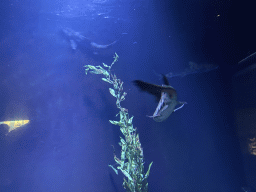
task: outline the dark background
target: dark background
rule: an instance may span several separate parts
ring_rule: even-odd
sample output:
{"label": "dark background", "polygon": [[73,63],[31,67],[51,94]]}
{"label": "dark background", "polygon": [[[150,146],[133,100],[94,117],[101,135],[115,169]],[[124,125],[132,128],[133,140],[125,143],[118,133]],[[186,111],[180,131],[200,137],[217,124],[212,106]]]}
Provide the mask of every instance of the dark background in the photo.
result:
{"label": "dark background", "polygon": [[[237,95],[253,100],[254,91],[248,96],[246,90],[235,89],[238,83],[232,76],[248,64],[238,65],[239,61],[255,52],[255,30],[254,23],[255,13],[252,1],[214,1],[210,0],[172,1],[41,1],[1,1],[0,22],[0,56],[0,120],[31,119],[29,124],[7,135],[7,125],[0,125],[0,154],[0,191],[92,191],[96,192],[107,191],[124,191],[122,184],[123,174],[116,175],[107,165],[114,164],[112,144],[116,149],[116,154],[120,155],[118,144],[120,133],[119,128],[110,124],[107,120],[116,120],[115,114],[119,113],[115,106],[115,100],[108,92],[109,85],[100,80],[100,76],[90,74],[85,76],[83,66],[87,64],[98,65],[104,62],[109,64],[115,51],[120,57],[119,62],[113,67],[113,71],[124,83],[124,89],[128,94],[122,105],[129,110],[130,115],[134,115],[134,125],[138,130],[144,153],[146,169],[151,161],[154,161],[149,178],[149,191],[197,192],[202,191],[243,191],[242,187],[256,188],[255,180],[249,180],[255,170],[254,156],[241,150],[241,137],[236,130],[234,111],[243,104]],[[157,84],[163,83],[154,72],[164,73],[184,71],[189,62],[217,64],[219,68],[210,72],[170,78],[169,82],[177,91],[179,100],[189,103],[170,116],[165,122],[158,123],[145,116],[153,114],[157,104],[152,96],[142,93],[131,84],[132,80],[138,79]],[[82,33],[96,43],[107,44],[119,39],[112,50],[104,55],[95,55],[79,50],[72,50],[68,41],[62,37],[60,32],[65,26]],[[248,90],[252,90],[253,81],[238,81],[247,83]]]}

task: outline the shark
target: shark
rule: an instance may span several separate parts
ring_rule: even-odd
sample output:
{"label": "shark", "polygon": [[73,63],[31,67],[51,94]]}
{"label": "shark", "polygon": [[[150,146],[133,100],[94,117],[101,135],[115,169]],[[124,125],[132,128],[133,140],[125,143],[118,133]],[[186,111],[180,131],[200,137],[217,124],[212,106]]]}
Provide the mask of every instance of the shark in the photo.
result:
{"label": "shark", "polygon": [[102,45],[92,41],[88,38],[84,36],[79,32],[74,31],[73,29],[67,28],[63,28],[62,31],[62,33],[70,43],[71,48],[74,50],[76,50],[79,46],[81,50],[82,49],[85,49],[91,51],[94,55],[98,55],[100,51],[105,50],[109,48],[115,44],[116,44],[117,40],[116,40],[109,44]]}
{"label": "shark", "polygon": [[[189,67],[185,68],[185,70],[181,72],[171,72],[165,75],[167,78],[178,77],[184,77],[188,75],[200,73],[205,73],[214,70],[218,69],[219,66],[217,65],[211,64],[205,63],[207,64],[199,64],[190,61],[189,63]],[[154,72],[157,76],[162,77],[162,75],[155,72]]]}
{"label": "shark", "polygon": [[149,93],[155,96],[158,102],[158,104],[155,111],[153,115],[147,117],[153,118],[153,120],[157,122],[161,122],[165,120],[174,112],[182,108],[188,102],[181,102],[177,100],[177,93],[175,89],[171,86],[170,86],[166,76],[162,75],[163,76],[164,84],[162,85],[157,85],[138,80],[133,81],[133,84],[139,88],[141,90]]}
{"label": "shark", "polygon": [[232,76],[235,77],[241,76],[248,75],[250,71],[250,73],[255,71],[256,67],[256,52],[250,55],[238,62],[238,64],[237,68],[238,72],[237,72]]}

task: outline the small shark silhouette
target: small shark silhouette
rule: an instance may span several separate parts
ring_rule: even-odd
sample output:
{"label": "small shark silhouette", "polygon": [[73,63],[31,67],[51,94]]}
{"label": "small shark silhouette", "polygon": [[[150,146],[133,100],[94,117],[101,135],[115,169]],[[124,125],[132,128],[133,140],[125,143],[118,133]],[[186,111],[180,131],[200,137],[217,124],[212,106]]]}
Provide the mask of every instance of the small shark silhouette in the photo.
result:
{"label": "small shark silhouette", "polygon": [[[138,87],[143,91],[145,91],[155,96],[159,102],[157,107],[153,115],[154,116],[147,116],[151,118],[152,118],[157,122],[161,122],[167,119],[171,114],[179,109],[180,109],[186,104],[188,103],[184,102],[177,101],[177,93],[175,89],[171,86],[170,86],[168,81],[165,75],[162,75],[165,84],[161,86],[159,85],[152,84],[139,80],[137,80],[133,81],[134,85]],[[181,105],[181,106],[175,109],[176,105]]]}

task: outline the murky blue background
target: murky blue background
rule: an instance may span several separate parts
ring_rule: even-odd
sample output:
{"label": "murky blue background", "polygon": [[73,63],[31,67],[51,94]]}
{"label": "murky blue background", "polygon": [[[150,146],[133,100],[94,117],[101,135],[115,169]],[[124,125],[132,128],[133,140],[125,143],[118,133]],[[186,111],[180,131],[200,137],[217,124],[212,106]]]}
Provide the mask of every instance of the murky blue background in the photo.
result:
{"label": "murky blue background", "polygon": [[[110,124],[108,120],[117,120],[118,111],[115,105],[115,98],[110,95],[108,89],[110,85],[103,81],[99,75],[85,74],[83,65],[99,65],[103,62],[110,64],[116,51],[120,58],[113,68],[113,72],[124,82],[124,91],[128,93],[122,106],[129,110],[129,114],[134,116],[134,125],[138,130],[144,153],[146,169],[152,160],[153,163],[148,181],[150,192],[231,192],[240,191],[242,186],[247,186],[243,160],[237,134],[234,127],[231,78],[235,71],[237,62],[256,49],[251,49],[255,43],[250,25],[237,15],[237,5],[230,1],[202,1],[198,0],[184,1],[102,0],[22,1],[15,0],[1,2],[0,59],[0,121],[23,119],[31,120],[29,124],[5,135],[7,131],[7,125],[0,125],[0,191],[35,192],[73,191],[104,192],[118,192],[125,191],[122,186],[123,176],[120,172],[117,176],[107,164],[114,164],[112,144],[119,157],[121,149],[118,144],[121,135],[119,127]],[[219,65],[218,69],[203,73],[198,73],[185,76],[169,78],[170,85],[174,87],[178,94],[178,100],[188,102],[183,108],[174,113],[164,122],[158,123],[145,116],[154,114],[157,104],[152,96],[139,91],[131,82],[136,79],[160,85],[163,83],[155,73],[183,72],[188,66],[189,61]],[[90,49],[72,49],[69,40],[60,32],[65,28],[69,28],[82,34],[93,42],[104,45],[117,41],[111,48],[96,54]],[[240,5],[243,12],[251,12]]]}

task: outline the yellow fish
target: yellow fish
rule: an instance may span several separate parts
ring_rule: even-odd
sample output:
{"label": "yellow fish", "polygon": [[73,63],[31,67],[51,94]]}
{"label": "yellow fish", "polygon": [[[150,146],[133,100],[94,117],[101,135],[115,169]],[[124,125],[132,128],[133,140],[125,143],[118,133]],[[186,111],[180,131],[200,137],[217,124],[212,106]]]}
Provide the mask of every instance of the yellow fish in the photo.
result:
{"label": "yellow fish", "polygon": [[16,120],[14,121],[6,121],[0,122],[0,124],[5,124],[9,126],[9,128],[8,133],[18,128],[27,124],[28,122],[29,124],[29,120]]}

